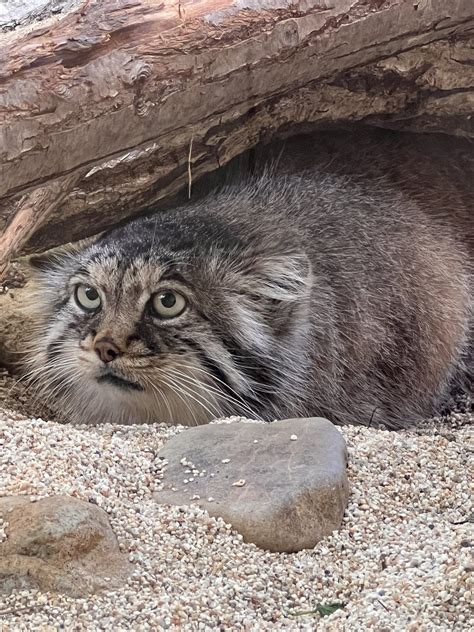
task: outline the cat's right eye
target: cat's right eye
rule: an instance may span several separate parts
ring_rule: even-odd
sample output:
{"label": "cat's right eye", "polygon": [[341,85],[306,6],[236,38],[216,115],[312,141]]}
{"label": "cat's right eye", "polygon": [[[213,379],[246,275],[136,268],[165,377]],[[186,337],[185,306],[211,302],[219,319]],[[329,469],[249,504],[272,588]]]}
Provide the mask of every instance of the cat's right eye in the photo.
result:
{"label": "cat's right eye", "polygon": [[78,305],[83,309],[87,311],[95,311],[99,308],[101,304],[101,300],[100,296],[98,292],[95,288],[85,285],[81,284],[76,287],[75,294],[75,298]]}

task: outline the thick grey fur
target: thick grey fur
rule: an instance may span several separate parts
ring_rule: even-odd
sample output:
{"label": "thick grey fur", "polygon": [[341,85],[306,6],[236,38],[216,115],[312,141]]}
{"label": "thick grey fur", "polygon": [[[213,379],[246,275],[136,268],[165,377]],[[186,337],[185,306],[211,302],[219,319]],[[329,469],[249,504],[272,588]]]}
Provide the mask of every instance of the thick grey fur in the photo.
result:
{"label": "thick grey fur", "polygon": [[[447,188],[438,170],[432,171],[434,191],[426,192],[426,183],[402,180],[402,186],[389,177],[389,165],[403,151],[378,144],[352,150],[357,164],[347,169],[348,152],[318,161],[307,158],[316,140],[304,138],[305,160],[281,160],[245,179],[182,207],[145,217],[108,232],[92,244],[41,260],[36,304],[42,314],[33,345],[33,360],[42,388],[54,390],[63,406],[80,421],[107,420],[201,423],[219,415],[241,414],[270,420],[292,416],[324,416],[338,423],[381,423],[395,429],[431,415],[443,405],[453,383],[469,373],[468,359],[472,342],[472,263],[469,240],[473,236],[468,195],[446,197]],[[91,386],[95,374],[84,374],[73,358],[75,346],[82,340],[98,375],[104,370],[88,342],[105,331],[121,349],[117,372],[145,390],[131,393],[130,407],[118,385]],[[156,320],[140,297],[163,287],[162,272],[169,277],[168,285],[186,295],[189,307],[174,323]],[[78,272],[95,287],[100,284],[108,302],[98,314],[84,314],[74,302],[72,280]],[[175,374],[179,388],[163,385],[162,375],[171,383]],[[186,420],[176,390],[190,411]],[[167,392],[150,400],[150,388]],[[462,165],[456,164],[456,173],[462,183]],[[191,383],[202,379],[202,389]],[[138,397],[148,402],[140,407]]]}

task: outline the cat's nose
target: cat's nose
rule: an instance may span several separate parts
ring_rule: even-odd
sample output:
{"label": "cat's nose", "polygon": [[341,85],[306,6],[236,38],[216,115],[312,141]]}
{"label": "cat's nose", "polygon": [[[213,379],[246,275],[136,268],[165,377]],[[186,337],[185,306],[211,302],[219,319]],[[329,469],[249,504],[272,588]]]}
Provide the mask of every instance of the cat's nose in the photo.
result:
{"label": "cat's nose", "polygon": [[108,363],[112,361],[120,355],[120,351],[116,344],[111,340],[107,338],[103,338],[94,342],[94,349],[97,354],[104,363]]}

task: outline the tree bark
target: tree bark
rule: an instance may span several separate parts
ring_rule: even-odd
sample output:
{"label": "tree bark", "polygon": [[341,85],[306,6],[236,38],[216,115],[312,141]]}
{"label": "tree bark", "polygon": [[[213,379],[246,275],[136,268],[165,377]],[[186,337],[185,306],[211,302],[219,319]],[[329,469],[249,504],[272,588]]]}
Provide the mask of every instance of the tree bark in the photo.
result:
{"label": "tree bark", "polygon": [[[201,175],[220,166],[258,142],[289,131],[298,122],[321,127],[356,121],[403,130],[440,131],[469,138],[473,136],[474,57],[473,53],[474,7],[472,0],[340,0],[336,1],[284,0],[87,0],[68,4],[69,11],[56,16],[52,12],[9,21],[0,43],[0,248],[0,271],[14,254],[34,251],[88,236],[137,213],[146,206],[169,197]],[[37,188],[51,189],[43,212],[24,214],[24,200]],[[20,209],[31,224],[18,232]]]}

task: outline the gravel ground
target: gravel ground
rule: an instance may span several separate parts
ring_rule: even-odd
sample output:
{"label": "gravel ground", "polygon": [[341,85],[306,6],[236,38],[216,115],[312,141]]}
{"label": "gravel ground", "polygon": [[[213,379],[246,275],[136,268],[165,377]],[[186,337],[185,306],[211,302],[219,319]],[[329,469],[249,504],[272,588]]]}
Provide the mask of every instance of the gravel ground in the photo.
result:
{"label": "gravel ground", "polygon": [[[38,498],[59,492],[95,502],[107,511],[120,544],[136,565],[136,571],[120,591],[79,599],[27,591],[0,598],[0,631],[67,630],[296,630],[416,630],[474,630],[474,617],[469,607],[474,590],[472,580],[472,494],[468,473],[473,454],[472,423],[474,416],[467,405],[447,418],[431,420],[414,431],[390,432],[378,429],[352,427],[342,428],[349,450],[352,495],[341,530],[312,549],[295,554],[270,554],[244,542],[229,526],[196,508],[167,508],[154,503],[151,496],[161,478],[155,454],[167,439],[184,428],[159,425],[75,427],[31,417],[32,408],[25,394],[5,374],[0,376],[0,495],[25,494]],[[319,606],[337,602],[345,606],[324,618],[317,611]]]}

